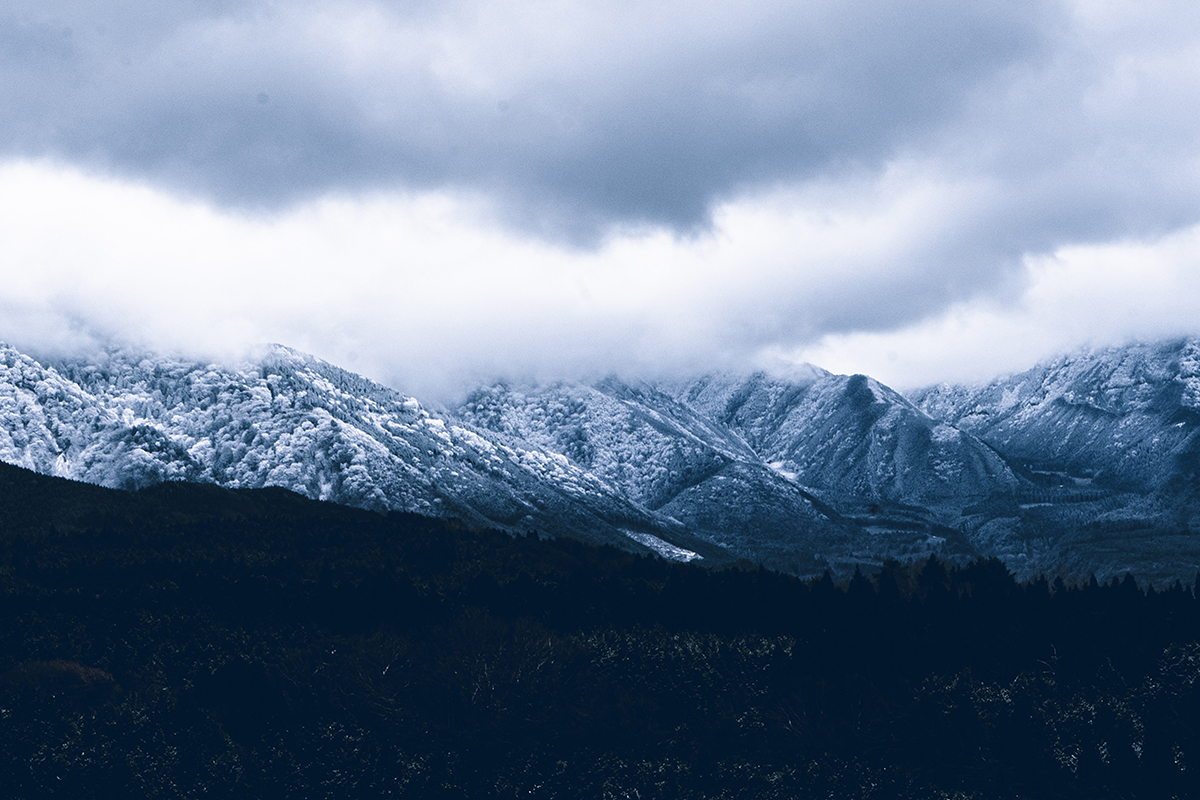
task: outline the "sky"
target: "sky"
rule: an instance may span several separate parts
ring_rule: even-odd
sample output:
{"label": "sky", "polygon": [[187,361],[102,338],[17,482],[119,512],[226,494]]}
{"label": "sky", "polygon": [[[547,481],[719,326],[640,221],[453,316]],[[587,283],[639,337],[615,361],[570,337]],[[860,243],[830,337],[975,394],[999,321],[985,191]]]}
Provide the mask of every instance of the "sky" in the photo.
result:
{"label": "sky", "polygon": [[115,341],[209,359],[231,359],[256,342],[281,341],[414,394],[446,399],[481,379],[581,378],[614,372],[651,377],[814,363],[837,372],[865,372],[903,390],[935,382],[983,380],[1077,348],[1200,332],[1200,5],[1150,0],[846,0],[687,2],[264,0],[112,0],[4,0],[0,19],[0,339],[39,355],[80,354]]}

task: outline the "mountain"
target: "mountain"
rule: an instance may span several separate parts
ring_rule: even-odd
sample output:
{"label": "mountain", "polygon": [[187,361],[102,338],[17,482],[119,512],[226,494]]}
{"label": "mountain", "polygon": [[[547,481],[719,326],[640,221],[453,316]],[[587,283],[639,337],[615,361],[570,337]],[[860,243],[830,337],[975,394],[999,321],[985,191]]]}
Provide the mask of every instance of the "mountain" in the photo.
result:
{"label": "mountain", "polygon": [[1158,490],[1179,479],[1194,480],[1200,463],[1200,340],[1182,340],[1083,352],[1057,358],[1018,374],[979,386],[937,386],[914,393],[912,400],[927,413],[974,434],[1014,458],[1024,460],[1039,471],[1061,473],[1079,485],[1099,484],[1108,488],[1141,492]]}
{"label": "mountain", "polygon": [[1162,583],[1196,568],[1200,555],[1200,340],[1180,340],[1091,350],[1058,357],[1018,374],[975,386],[940,385],[912,393],[911,400],[925,412],[974,435],[1006,455],[1027,480],[1016,509],[989,509],[975,535],[976,545],[987,548],[990,540],[1021,540],[1034,546],[1039,568],[1116,575],[1128,570]]}
{"label": "mountain", "polygon": [[1003,458],[984,442],[952,425],[931,418],[897,392],[864,375],[844,376],[809,367],[793,380],[784,380],[759,372],[746,377],[710,376],[676,386],[674,396],[740,436],[764,462],[834,501],[868,500],[921,507],[937,511],[947,524],[956,524],[963,507],[997,494],[1011,493],[1019,483]]}
{"label": "mountain", "polygon": [[129,490],[167,481],[209,482],[231,488],[283,487],[308,497],[380,511],[398,510],[459,519],[471,524],[513,531],[533,531],[646,550],[666,536],[687,536],[680,525],[667,525],[561,455],[512,442],[430,414],[417,401],[315,358],[275,345],[249,363],[233,368],[118,351],[93,361],[61,361],[47,367],[7,346],[0,350],[0,459],[35,471]]}
{"label": "mountain", "polygon": [[1200,417],[1200,344],[1185,341],[1076,354],[982,386],[938,386],[904,396],[865,375],[835,375],[808,365],[784,374],[717,374],[679,381],[631,381],[612,376],[595,382],[501,383],[479,387],[450,408],[429,408],[410,397],[285,346],[269,346],[237,366],[209,364],[120,349],[94,358],[40,362],[9,347],[0,347],[0,459],[38,472],[127,490],[182,480],[231,488],[282,487],[306,497],[377,511],[405,511],[509,532],[571,538],[715,566],[741,561],[802,575],[876,570],[886,560],[999,558],[1021,578],[1058,573],[1076,581],[1132,574],[1157,585],[1195,576],[1200,560],[1197,424]]}
{"label": "mountain", "polygon": [[853,561],[856,543],[862,549],[860,530],[802,488],[770,469],[739,436],[646,383],[627,383],[612,376],[593,385],[568,382],[520,386],[497,385],[476,390],[454,411],[456,417],[491,431],[515,437],[563,455],[594,474],[632,500],[735,556],[797,572],[818,572],[829,564]]}
{"label": "mountain", "polygon": [[675,384],[629,383],[610,377],[591,385],[565,382],[518,386],[498,385],[474,391],[454,413],[476,425],[518,437],[564,454],[642,504],[683,522],[689,529],[743,557],[803,573],[823,563],[877,563],[889,557],[910,560],[938,554],[969,553],[957,530],[965,506],[998,495],[1011,495],[1018,481],[998,454],[974,437],[928,417],[899,394],[864,376],[838,376],[808,367],[790,380],[757,373],[747,376],[714,375]]}

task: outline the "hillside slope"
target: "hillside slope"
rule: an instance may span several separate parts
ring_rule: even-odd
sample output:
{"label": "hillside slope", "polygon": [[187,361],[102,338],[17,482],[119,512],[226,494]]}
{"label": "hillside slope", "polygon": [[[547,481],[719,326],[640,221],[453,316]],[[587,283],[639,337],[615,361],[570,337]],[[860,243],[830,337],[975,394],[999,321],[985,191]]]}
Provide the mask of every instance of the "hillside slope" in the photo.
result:
{"label": "hillside slope", "polygon": [[96,362],[62,362],[46,367],[8,347],[0,351],[0,459],[41,472],[117,488],[134,489],[166,481],[210,482],[230,488],[283,487],[309,497],[380,511],[397,510],[461,519],[469,523],[516,531],[537,531],[645,549],[625,532],[659,536],[671,534],[651,513],[629,502],[595,476],[554,453],[488,435],[430,414],[414,399],[286,347],[272,346],[252,362],[233,368],[117,351]]}

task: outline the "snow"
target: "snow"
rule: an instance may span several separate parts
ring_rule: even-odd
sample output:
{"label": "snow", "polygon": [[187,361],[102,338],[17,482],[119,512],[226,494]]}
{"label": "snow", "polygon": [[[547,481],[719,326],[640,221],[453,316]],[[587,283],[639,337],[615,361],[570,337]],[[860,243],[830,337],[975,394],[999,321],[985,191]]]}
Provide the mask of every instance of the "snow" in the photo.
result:
{"label": "snow", "polygon": [[784,462],[780,461],[769,462],[768,466],[774,471],[790,481],[797,481],[798,473],[784,469]]}
{"label": "snow", "polygon": [[1023,460],[1046,463],[1073,464],[1073,468],[1105,473],[1109,479],[1138,492],[1167,484],[1175,473],[1179,453],[1195,430],[1195,422],[1179,422],[1177,411],[1200,408],[1200,342],[1192,339],[1087,351],[1053,359],[1017,375],[976,386],[939,386],[913,393],[917,405],[935,418],[981,437],[990,446]]}
{"label": "snow", "polygon": [[[607,518],[655,523],[649,513],[632,506],[602,481],[568,465],[565,457],[526,445],[504,452],[481,431],[429,415],[416,400],[306,355],[275,345],[253,361],[229,367],[116,351],[105,354],[99,363],[63,362],[47,367],[5,345],[0,353],[0,459],[39,471],[120,488],[134,488],[166,480],[207,481],[230,487],[281,486],[312,497],[378,510],[426,511],[451,507],[474,522],[502,527],[512,504],[540,509],[527,524],[548,532],[569,533],[583,523],[602,531]],[[562,492],[587,497],[578,522],[553,511],[562,505]]]}
{"label": "snow", "polygon": [[[612,377],[592,383],[560,382],[479,387],[451,411],[425,409],[417,400],[294,350],[272,345],[242,364],[218,365],[117,350],[90,361],[40,362],[0,344],[0,459],[42,472],[131,490],[166,480],[203,481],[229,487],[281,486],[311,497],[367,508],[453,516],[475,525],[649,548],[667,559],[694,561],[699,540],[737,556],[805,572],[816,554],[840,563],[938,551],[943,537],[911,531],[927,522],[967,531],[973,546],[1011,561],[1029,556],[1019,517],[974,518],[968,508],[998,502],[991,514],[1055,510],[1038,496],[1015,498],[1021,485],[1005,457],[1021,458],[1065,486],[1099,493],[1116,481],[1136,492],[1167,484],[1187,460],[1197,424],[1190,409],[1200,408],[1200,344],[1189,341],[1097,351],[1053,360],[1015,376],[976,386],[936,386],[906,398],[870,378],[803,369],[791,376],[728,373],[672,383],[629,382]],[[867,505],[902,508],[915,518],[878,519],[859,510]],[[820,513],[814,495],[839,513]]]}
{"label": "snow", "polygon": [[961,507],[975,498],[1013,487],[1016,479],[1001,458],[980,440],[949,425],[940,425],[898,393],[870,378],[812,371],[800,382],[793,383],[762,373],[741,377],[728,375],[710,376],[676,386],[675,398],[693,404],[712,419],[721,419],[753,448],[760,460],[781,476],[817,491],[850,494],[936,508],[951,521]]}
{"label": "snow", "polygon": [[624,531],[626,535],[631,539],[653,550],[663,557],[669,560],[688,562],[703,558],[699,554],[673,545],[651,534]]}

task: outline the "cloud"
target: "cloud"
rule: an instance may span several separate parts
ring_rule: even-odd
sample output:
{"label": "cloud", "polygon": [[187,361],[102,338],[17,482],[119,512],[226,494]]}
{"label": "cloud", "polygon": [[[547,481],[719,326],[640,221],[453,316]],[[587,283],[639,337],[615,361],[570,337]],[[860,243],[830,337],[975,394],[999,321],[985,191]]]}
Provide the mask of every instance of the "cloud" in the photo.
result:
{"label": "cloud", "polygon": [[[471,196],[433,193],[319,200],[269,217],[248,217],[197,202],[179,200],[153,187],[97,178],[41,162],[0,168],[0,231],[8,270],[0,291],[0,338],[36,353],[76,353],[116,341],[225,361],[239,358],[248,343],[275,341],[290,344],[419,396],[449,398],[478,380],[499,377],[594,377],[613,371],[634,375],[687,375],[807,360],[838,371],[866,372],[903,387],[942,380],[978,378],[1027,366],[1036,358],[1084,343],[1195,332],[1194,310],[1200,303],[1200,226],[1154,240],[1069,247],[1021,262],[1007,292],[947,302],[940,283],[923,290],[921,259],[991,198],[986,188],[918,178],[924,170],[895,171],[868,190],[841,186],[782,192],[718,207],[712,233],[683,240],[660,230],[616,237],[588,252],[521,236],[490,219]],[[907,309],[923,303],[930,309],[923,321],[880,326],[863,309],[905,320]],[[942,229],[916,223],[941,219]]]}
{"label": "cloud", "polygon": [[913,388],[941,382],[975,382],[1028,369],[1037,361],[1077,349],[1200,335],[1195,312],[1200,303],[1200,225],[1148,241],[1065,247],[1052,254],[1028,259],[1022,267],[1026,285],[1018,295],[1004,303],[988,297],[957,303],[929,319],[891,331],[828,334],[814,344],[794,349],[776,348],[762,354],[763,363],[811,361],[835,371],[868,373],[899,388]]}
{"label": "cloud", "polygon": [[[1150,1],[901,2],[609,3],[545,0],[528,3],[213,0],[166,4],[124,0],[106,4],[12,0],[0,20],[0,229],[5,245],[0,335],[65,348],[109,333],[187,349],[229,350],[236,342],[279,339],[414,390],[484,373],[692,370],[798,353],[905,383],[1015,362],[1050,341],[1067,345],[1099,336],[1085,317],[1030,300],[1048,285],[1044,264],[1069,263],[1077,297],[1100,285],[1118,331],[1151,330],[1135,320],[1166,308],[1135,287],[1136,260],[1194,229],[1200,214],[1200,9]],[[1164,287],[1186,297],[1187,271],[1181,265]],[[1133,271],[1112,279],[1109,257]]]}
{"label": "cloud", "polygon": [[861,165],[878,168],[897,151],[953,118],[972,91],[1004,69],[1045,50],[1044,21],[1055,13],[1045,0],[1021,2],[760,2],[744,7],[722,3],[540,2],[508,4],[466,0],[412,6],[371,2],[244,2],[165,4],[127,1],[114,7],[74,2],[18,3],[1,23],[6,124],[0,142],[11,153],[67,159],[239,207],[274,208],[326,194],[397,188],[474,190],[492,197],[513,222],[552,236],[596,237],[617,226],[664,225],[683,232],[707,225],[713,207],[740,193]]}
{"label": "cloud", "polygon": [[659,230],[616,237],[588,252],[524,237],[490,220],[471,196],[439,193],[325,199],[267,217],[248,217],[202,203],[181,201],[153,187],[106,180],[43,163],[27,163],[0,168],[0,233],[13,276],[0,289],[0,337],[40,349],[69,351],[85,341],[113,338],[199,353],[231,354],[246,342],[280,340],[413,389],[503,373],[577,375],[590,372],[707,369],[743,363],[765,344],[804,339],[861,306],[884,307],[904,290],[908,278],[887,267],[880,253],[919,253],[926,244],[924,230],[911,223],[932,213],[943,215],[965,193],[898,173],[863,200],[863,192],[831,189],[779,193],[717,208],[713,233],[682,240]]}

